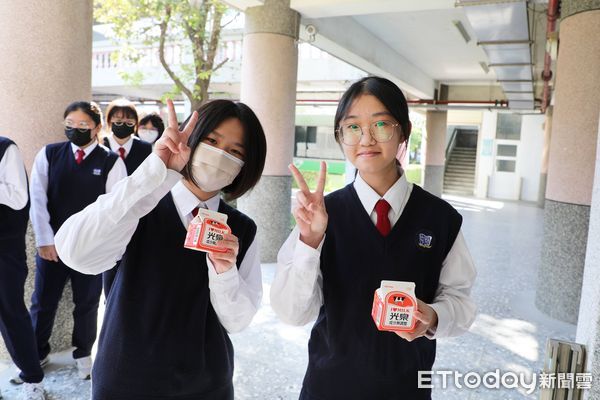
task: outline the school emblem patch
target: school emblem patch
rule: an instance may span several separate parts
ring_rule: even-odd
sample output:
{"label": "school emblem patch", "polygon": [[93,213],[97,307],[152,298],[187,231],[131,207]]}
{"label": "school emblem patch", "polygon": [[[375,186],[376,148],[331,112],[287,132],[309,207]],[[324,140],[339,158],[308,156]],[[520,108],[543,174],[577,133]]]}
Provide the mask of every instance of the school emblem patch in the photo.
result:
{"label": "school emblem patch", "polygon": [[101,169],[93,169],[93,175],[100,176],[101,174]]}
{"label": "school emblem patch", "polygon": [[432,232],[422,230],[416,234],[416,243],[419,248],[425,250],[431,249],[433,246],[435,241]]}

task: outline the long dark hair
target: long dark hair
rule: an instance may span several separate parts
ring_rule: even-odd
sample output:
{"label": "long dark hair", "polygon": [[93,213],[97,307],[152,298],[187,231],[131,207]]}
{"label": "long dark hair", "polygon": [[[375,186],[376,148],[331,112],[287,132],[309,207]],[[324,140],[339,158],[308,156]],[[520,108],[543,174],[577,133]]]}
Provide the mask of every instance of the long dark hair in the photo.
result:
{"label": "long dark hair", "polygon": [[335,129],[335,137],[337,142],[341,143],[340,132],[339,134],[340,123],[346,116],[348,111],[355,99],[365,94],[373,95],[384,105],[389,112],[398,122],[402,129],[402,136],[407,142],[410,135],[411,126],[406,98],[398,86],[389,80],[381,77],[373,76],[363,78],[352,84],[349,88],[343,95],[339,102],[334,121]]}
{"label": "long dark hair", "polygon": [[[227,100],[213,100],[202,105],[198,110],[198,121],[194,130],[190,136],[188,142],[192,154],[205,137],[214,130],[223,122],[231,118],[237,118],[241,123],[244,130],[244,146],[245,150],[244,165],[238,175],[231,184],[221,190],[226,194],[227,200],[232,200],[240,197],[257,184],[262,174],[266,157],[266,140],[262,126],[253,111],[244,103]],[[181,172],[184,178],[198,184],[193,180],[191,158]],[[188,124],[186,119],[182,126]]]}

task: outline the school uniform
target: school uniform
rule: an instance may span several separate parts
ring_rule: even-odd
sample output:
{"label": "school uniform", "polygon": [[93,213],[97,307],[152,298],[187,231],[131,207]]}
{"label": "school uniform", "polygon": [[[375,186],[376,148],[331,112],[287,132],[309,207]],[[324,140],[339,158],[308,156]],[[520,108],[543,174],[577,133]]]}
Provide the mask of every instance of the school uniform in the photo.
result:
{"label": "school uniform", "polygon": [[[227,205],[217,196],[202,203],[185,187],[178,172],[166,169],[164,164],[154,153],[112,193],[100,199],[89,208],[69,219],[56,236],[57,250],[66,263],[82,273],[102,273],[111,260],[123,259],[107,301],[105,317],[92,373],[93,400],[192,399],[233,400],[232,376],[233,370],[233,349],[227,333],[240,331],[248,325],[258,309],[262,295],[260,265],[256,240],[256,225],[248,217]],[[240,241],[236,267],[218,275],[206,253],[183,248],[187,227],[195,207],[205,207],[228,215],[228,224]],[[98,260],[94,255],[101,250],[102,257]]]}
{"label": "school uniform", "polygon": [[[144,141],[133,135],[131,135],[128,141],[121,145],[116,140],[113,134],[104,138],[104,145],[120,156],[125,163],[127,171],[127,175],[131,175],[139,166],[152,152],[152,145]],[[107,299],[114,280],[119,267],[119,261],[113,268],[104,272],[102,278],[105,297]]]}
{"label": "school uniform", "polygon": [[[375,225],[377,221],[376,203],[382,198],[358,175],[355,182],[325,197],[325,204],[329,218],[325,238],[316,250],[300,242],[297,227],[279,252],[277,273],[271,289],[271,305],[284,322],[303,324],[316,318],[309,343],[309,360],[300,399],[431,399],[431,390],[417,388],[419,370],[430,371],[435,360],[436,338],[459,334],[467,330],[474,318],[476,308],[468,296],[476,273],[460,230],[462,218],[448,203],[407,182],[403,174],[383,197],[391,207],[387,216],[391,226],[390,232],[383,236]],[[438,315],[438,328],[411,342],[405,340],[390,332],[378,331],[371,317],[373,297],[382,280],[410,281],[416,284],[416,296],[433,307]]]}
{"label": "school uniform", "polygon": [[[109,191],[121,179],[126,176],[125,166],[118,156],[94,142],[83,150],[69,142],[62,142],[45,146],[36,156],[32,171],[30,215],[36,238],[36,247],[54,245],[54,235],[68,217],[95,201],[97,197]],[[74,312],[73,344],[75,348],[73,355],[75,359],[89,356],[97,334],[97,310],[102,287],[101,277],[89,276],[71,270],[61,260],[57,262],[45,260],[36,255],[36,271],[35,284],[30,312],[36,336],[39,358],[44,359],[50,352],[49,342],[57,309],[66,281],[70,279],[73,292]]]}
{"label": "school uniform", "polygon": [[40,366],[35,339],[30,317],[24,301],[24,286],[28,272],[26,256],[26,247],[25,238],[28,221],[29,204],[28,183],[24,164],[16,145],[8,138],[0,137],[0,332],[9,353],[13,361],[21,371],[20,377],[24,382],[35,383],[42,381],[44,374]]}

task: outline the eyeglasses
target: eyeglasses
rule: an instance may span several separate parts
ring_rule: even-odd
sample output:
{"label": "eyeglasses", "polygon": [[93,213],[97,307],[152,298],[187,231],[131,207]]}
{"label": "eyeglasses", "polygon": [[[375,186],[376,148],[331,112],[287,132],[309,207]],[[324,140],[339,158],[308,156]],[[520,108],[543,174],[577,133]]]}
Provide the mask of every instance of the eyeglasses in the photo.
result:
{"label": "eyeglasses", "polygon": [[65,120],[64,122],[63,120],[63,124],[66,128],[73,129],[77,129],[83,131],[88,129],[92,129],[92,125],[91,127],[87,122],[81,121],[83,122],[76,122],[69,120]]}
{"label": "eyeglasses", "polygon": [[134,127],[136,124],[136,122],[129,120],[121,121],[123,120],[113,120],[111,123],[117,126],[123,126],[123,124],[127,125],[129,127]]}
{"label": "eyeglasses", "polygon": [[[390,121],[383,120],[381,121],[376,121],[369,125],[369,131],[370,135],[376,142],[383,143],[390,141],[395,133],[396,127],[400,125],[399,123],[394,123]],[[347,124],[340,127],[338,130],[343,144],[351,146],[357,145],[361,140],[364,132],[359,124]]]}

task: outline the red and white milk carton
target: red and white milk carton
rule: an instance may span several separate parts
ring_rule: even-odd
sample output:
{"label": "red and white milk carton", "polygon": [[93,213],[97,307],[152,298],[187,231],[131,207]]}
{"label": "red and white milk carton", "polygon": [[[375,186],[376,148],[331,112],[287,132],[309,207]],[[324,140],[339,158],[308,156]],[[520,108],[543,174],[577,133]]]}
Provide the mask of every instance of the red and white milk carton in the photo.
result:
{"label": "red and white milk carton", "polygon": [[230,234],[231,230],[227,223],[227,215],[206,209],[200,208],[197,215],[189,224],[184,246],[189,249],[206,252],[218,252],[222,253],[227,252],[227,248],[218,246],[218,240],[222,239],[224,234]]}
{"label": "red and white milk carton", "polygon": [[380,287],[375,291],[372,312],[372,317],[378,329],[382,331],[404,331],[409,332],[414,330],[416,323],[414,316],[415,311],[417,311],[417,300],[415,294],[415,283],[411,282],[393,281],[382,281]]}

